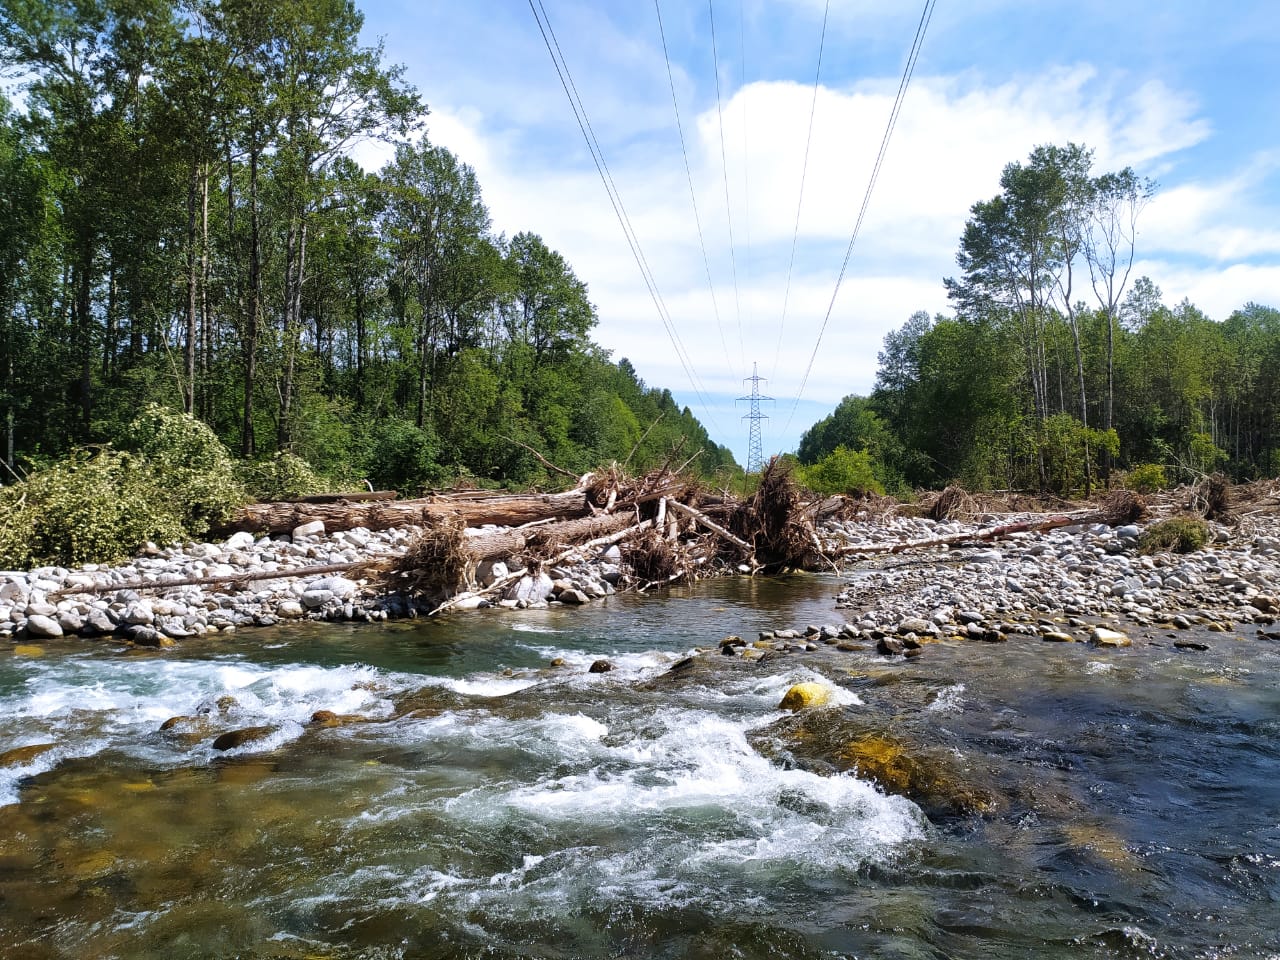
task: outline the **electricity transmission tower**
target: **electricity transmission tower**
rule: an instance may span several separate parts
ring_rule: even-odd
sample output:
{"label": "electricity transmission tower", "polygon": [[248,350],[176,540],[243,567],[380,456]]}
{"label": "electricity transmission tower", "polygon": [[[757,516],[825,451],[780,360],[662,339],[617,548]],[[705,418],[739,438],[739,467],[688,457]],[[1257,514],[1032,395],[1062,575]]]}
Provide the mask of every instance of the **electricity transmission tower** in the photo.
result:
{"label": "electricity transmission tower", "polygon": [[763,464],[762,443],[760,422],[769,418],[760,411],[760,401],[772,402],[774,398],[761,395],[759,391],[759,384],[768,380],[758,376],[758,364],[753,363],[753,377],[744,378],[744,383],[751,383],[751,395],[738,398],[739,402],[749,402],[749,412],[741,418],[749,421],[749,440],[746,470],[748,474],[760,472]]}

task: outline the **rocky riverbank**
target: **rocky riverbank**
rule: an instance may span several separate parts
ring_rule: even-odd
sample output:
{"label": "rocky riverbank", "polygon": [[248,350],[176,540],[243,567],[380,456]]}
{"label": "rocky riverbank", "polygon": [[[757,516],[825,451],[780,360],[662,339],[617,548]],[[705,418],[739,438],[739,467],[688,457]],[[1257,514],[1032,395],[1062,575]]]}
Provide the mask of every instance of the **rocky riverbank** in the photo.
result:
{"label": "rocky riverbank", "polygon": [[[1018,635],[1061,641],[1126,642],[1123,624],[1148,629],[1202,626],[1221,633],[1247,623],[1270,623],[1280,608],[1280,518],[1261,515],[1237,527],[1216,526],[1206,549],[1183,555],[1140,556],[1136,547],[1143,527],[1092,525],[1013,535],[996,543],[977,543],[862,561],[835,605],[845,621],[723,646],[752,658],[821,642],[859,646],[872,643],[884,653],[914,655],[929,641],[952,637],[998,642]],[[374,532],[359,528],[328,534],[314,522],[273,538],[237,533],[225,542],[149,548],[132,562],[118,566],[47,567],[25,572],[0,572],[0,639],[34,641],[70,635],[123,638],[139,645],[167,646],[191,636],[301,619],[368,622],[423,614],[436,605],[396,593],[385,578],[297,572],[312,567],[401,557],[420,531],[413,526]],[[577,563],[565,563],[513,581],[500,598],[463,594],[450,607],[578,605],[613,593],[626,575],[616,548]],[[981,533],[983,526],[888,515],[825,523],[819,532],[825,548]],[[504,563],[489,563],[476,572],[481,586],[507,576]],[[183,585],[159,586],[171,580],[200,580]]]}
{"label": "rocky riverbank", "polygon": [[[327,534],[321,523],[308,523],[287,534],[260,538],[238,532],[224,542],[177,545],[161,548],[149,544],[140,557],[119,566],[87,565],[80,568],[44,567],[28,571],[0,572],[0,639],[31,642],[67,636],[116,637],[145,646],[168,646],[189,637],[295,620],[374,622],[428,613],[437,604],[389,590],[386,578],[313,572],[299,575],[304,569],[401,558],[421,531],[412,526],[372,532],[361,527]],[[613,592],[620,577],[617,551],[605,552],[589,563],[568,563],[516,580],[495,604],[513,607],[585,603]],[[477,573],[481,586],[507,575],[504,564],[486,564]],[[492,601],[476,594],[455,598],[455,610],[489,606]],[[171,581],[201,581],[163,587]]]}
{"label": "rocky riverbank", "polygon": [[[1212,541],[1204,549],[1185,554],[1140,555],[1137,545],[1144,527],[1137,524],[1111,528],[1101,524],[1061,528],[1045,533],[1017,533],[996,544],[982,543],[864,561],[835,601],[843,621],[770,631],[751,641],[726,638],[721,649],[751,658],[809,649],[822,642],[851,650],[875,649],[887,655],[921,656],[928,643],[947,639],[1003,642],[1018,636],[1057,642],[1090,642],[1102,646],[1129,646],[1132,634],[1149,637],[1173,630],[1174,645],[1200,649],[1202,641],[1178,638],[1178,632],[1195,628],[1224,634],[1251,624],[1259,635],[1275,639],[1280,632],[1265,629],[1280,612],[1280,517],[1256,517],[1238,527],[1211,525]],[[971,525],[914,518],[894,518],[881,523],[829,523],[823,531],[827,546],[932,538],[982,529]]]}

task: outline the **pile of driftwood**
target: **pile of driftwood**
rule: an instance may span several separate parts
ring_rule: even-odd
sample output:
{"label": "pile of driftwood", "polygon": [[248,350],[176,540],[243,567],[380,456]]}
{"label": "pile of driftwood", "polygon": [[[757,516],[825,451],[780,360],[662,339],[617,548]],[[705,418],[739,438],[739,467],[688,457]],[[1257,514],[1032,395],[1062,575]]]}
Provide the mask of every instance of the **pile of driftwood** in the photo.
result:
{"label": "pile of driftwood", "polygon": [[[617,466],[581,477],[572,489],[558,493],[492,494],[475,491],[453,492],[407,501],[363,497],[319,502],[263,503],[243,507],[220,532],[284,533],[318,520],[328,532],[359,527],[374,530],[414,524],[423,530],[406,554],[394,563],[381,559],[349,566],[363,574],[386,573],[395,591],[445,599],[474,586],[479,567],[499,560],[514,570],[486,590],[493,593],[518,577],[573,558],[589,559],[616,544],[633,581],[640,587],[733,570],[754,573],[826,565],[815,527],[824,514],[846,508],[843,498],[810,499],[803,496],[781,461],[768,464],[753,495],[743,500],[710,489],[668,466],[637,479]],[[341,565],[329,565],[324,572],[335,572]]]}

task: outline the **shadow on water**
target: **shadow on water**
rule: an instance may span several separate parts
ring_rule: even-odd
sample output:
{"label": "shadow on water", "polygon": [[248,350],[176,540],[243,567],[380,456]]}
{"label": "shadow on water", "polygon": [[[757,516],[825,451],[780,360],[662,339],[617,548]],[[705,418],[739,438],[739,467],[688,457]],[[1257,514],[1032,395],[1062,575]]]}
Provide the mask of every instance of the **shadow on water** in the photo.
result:
{"label": "shadow on water", "polygon": [[[660,597],[621,596],[577,610],[480,612],[434,621],[358,627],[300,625],[190,642],[173,651],[138,653],[103,644],[50,644],[41,658],[0,654],[0,750],[28,750],[0,772],[0,913],[0,954],[6,957],[1217,957],[1275,957],[1280,949],[1280,655],[1269,641],[1209,635],[1209,651],[1189,653],[1144,642],[1118,652],[1021,638],[1005,644],[937,643],[914,662],[828,647],[754,664],[713,654],[668,674],[690,648],[772,627],[840,622],[834,578],[710,582]],[[783,692],[796,680],[821,680],[839,690],[835,707],[793,719],[776,708]],[[232,728],[264,729],[263,739],[226,752],[211,749],[212,737]],[[615,669],[594,675],[586,668],[603,657]]]}

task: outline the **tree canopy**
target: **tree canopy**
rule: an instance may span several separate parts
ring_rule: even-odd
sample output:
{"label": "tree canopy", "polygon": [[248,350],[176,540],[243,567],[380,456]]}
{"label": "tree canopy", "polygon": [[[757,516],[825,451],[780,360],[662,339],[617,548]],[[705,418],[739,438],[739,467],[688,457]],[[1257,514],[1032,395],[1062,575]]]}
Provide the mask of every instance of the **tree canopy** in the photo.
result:
{"label": "tree canopy", "polygon": [[1280,311],[1252,302],[1217,322],[1188,302],[1169,307],[1148,277],[1132,277],[1139,217],[1157,188],[1131,169],[1095,174],[1092,150],[1070,144],[1036,147],[1025,161],[1005,166],[996,197],[973,204],[957,249],[958,277],[944,281],[956,313],[932,318],[919,311],[885,338],[875,385],[869,396],[850,396],[804,434],[797,453],[802,464],[818,464],[840,448],[867,453],[876,477],[892,490],[958,481],[975,488],[1009,488],[1069,494],[1088,491],[1099,478],[1107,483],[1113,470],[1160,466],[1141,475],[1179,480],[1222,468],[1241,479],[1280,474]]}
{"label": "tree canopy", "polygon": [[[551,482],[531,448],[575,471],[632,456],[635,470],[663,460],[678,443],[706,474],[735,467],[730,451],[711,442],[701,424],[665,390],[645,386],[627,361],[616,363],[590,339],[598,318],[585,280],[531,228],[509,237],[494,231],[475,170],[422,133],[429,111],[380,47],[361,43],[362,16],[351,0],[182,0],[23,0],[0,6],[0,64],[25,84],[21,108],[0,102],[0,412],[7,469],[115,438],[148,401],[193,414],[245,458],[295,453],[331,475],[414,491],[430,484],[526,485]],[[371,138],[395,143],[394,158],[374,174],[351,160],[353,146]]]}

